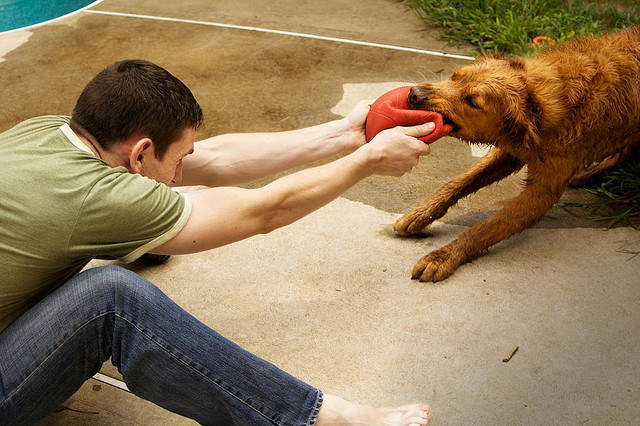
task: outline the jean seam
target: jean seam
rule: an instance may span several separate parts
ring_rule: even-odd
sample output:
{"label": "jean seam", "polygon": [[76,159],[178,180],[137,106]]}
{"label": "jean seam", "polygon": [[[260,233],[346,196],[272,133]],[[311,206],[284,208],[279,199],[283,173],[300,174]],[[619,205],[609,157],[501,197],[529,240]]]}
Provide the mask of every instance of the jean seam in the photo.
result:
{"label": "jean seam", "polygon": [[94,316],[83,323],[71,334],[66,338],[59,343],[38,365],[31,373],[24,378],[21,382],[4,400],[0,407],[1,408],[13,397],[36,372],[39,371],[43,364],[54,355],[57,350],[72,338],[82,329],[90,323],[101,317],[102,317],[108,314],[115,314],[115,311],[105,311]]}
{"label": "jean seam", "polygon": [[[267,415],[238,396],[234,394],[232,390],[226,388],[223,384],[218,382],[210,377],[202,371],[194,366],[186,362],[165,348],[161,343],[166,343],[159,339],[156,341],[157,336],[141,328],[130,319],[123,316],[116,312],[115,315],[132,326],[146,338],[174,359],[182,364],[189,369],[195,372],[213,384],[228,395],[240,402],[264,418],[277,425],[282,425],[281,423]],[[201,366],[177,350],[176,353],[192,362],[197,366]]]}
{"label": "jean seam", "polygon": [[319,414],[320,409],[323,403],[323,393],[322,391],[318,389],[317,392],[316,402],[315,403],[312,411],[306,426],[313,426],[316,424],[317,418]]}

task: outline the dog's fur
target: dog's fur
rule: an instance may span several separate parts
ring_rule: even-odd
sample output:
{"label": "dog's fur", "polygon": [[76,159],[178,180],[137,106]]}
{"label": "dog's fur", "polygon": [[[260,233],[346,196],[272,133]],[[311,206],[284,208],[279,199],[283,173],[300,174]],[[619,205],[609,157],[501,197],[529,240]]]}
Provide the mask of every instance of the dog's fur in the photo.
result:
{"label": "dog's fur", "polygon": [[492,145],[492,149],[473,167],[444,186],[428,199],[420,203],[396,222],[395,229],[401,235],[417,234],[434,221],[442,217],[457,200],[512,174],[527,166],[527,176],[522,193],[497,213],[465,231],[453,242],[424,256],[413,269],[413,278],[433,282],[445,279],[459,266],[494,244],[536,224],[557,201],[569,183],[581,183],[598,175],[622,161],[637,156],[640,151],[640,25],[628,30],[599,37],[591,37],[558,45],[531,57],[511,59],[487,56],[455,71],[448,80],[434,84],[427,83],[411,88],[408,101],[413,108],[437,111],[443,114],[445,121],[454,125],[451,135],[472,143]]}

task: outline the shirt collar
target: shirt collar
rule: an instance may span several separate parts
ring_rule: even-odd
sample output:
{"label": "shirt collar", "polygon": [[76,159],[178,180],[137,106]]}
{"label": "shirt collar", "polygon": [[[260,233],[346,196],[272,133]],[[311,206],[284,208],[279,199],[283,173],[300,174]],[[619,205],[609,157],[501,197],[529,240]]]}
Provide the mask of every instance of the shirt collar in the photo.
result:
{"label": "shirt collar", "polygon": [[70,127],[68,123],[64,123],[60,128],[60,129],[70,142],[78,148],[85,151],[94,156],[95,156],[92,150],[80,140],[80,139]]}

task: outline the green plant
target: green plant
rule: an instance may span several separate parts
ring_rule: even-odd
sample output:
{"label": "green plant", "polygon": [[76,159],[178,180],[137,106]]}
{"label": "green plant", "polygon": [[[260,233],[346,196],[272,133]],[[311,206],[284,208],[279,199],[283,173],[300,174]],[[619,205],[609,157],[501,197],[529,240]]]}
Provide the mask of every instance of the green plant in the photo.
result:
{"label": "green plant", "polygon": [[599,221],[608,221],[607,227],[610,228],[622,222],[640,231],[640,162],[636,162],[607,174],[597,185],[581,188],[586,192],[599,196],[595,201],[580,203],[564,203],[558,206],[563,207],[594,207],[592,219]]}
{"label": "green plant", "polygon": [[605,32],[615,28],[623,28],[640,22],[640,11],[637,6],[631,6],[620,9],[613,6],[599,7],[598,2],[562,0],[395,0],[405,3],[414,10],[427,26],[442,29],[440,37],[454,44],[469,44],[476,47],[480,53],[503,53],[521,55],[527,55],[536,49],[532,45],[533,39],[538,36],[545,36],[559,42],[580,36]]}
{"label": "green plant", "polygon": [[613,28],[617,29],[630,27],[634,25],[640,24],[640,7],[636,6],[631,6],[624,10],[620,10],[614,7],[607,8],[601,15],[601,19],[605,26],[609,28]]}

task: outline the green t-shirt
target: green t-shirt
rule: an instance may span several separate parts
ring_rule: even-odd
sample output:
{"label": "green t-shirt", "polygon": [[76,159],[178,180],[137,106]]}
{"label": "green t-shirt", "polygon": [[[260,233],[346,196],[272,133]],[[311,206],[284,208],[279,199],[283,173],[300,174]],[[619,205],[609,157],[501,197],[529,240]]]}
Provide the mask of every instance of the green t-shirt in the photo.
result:
{"label": "green t-shirt", "polygon": [[46,116],[28,120],[1,134],[0,141],[0,331],[54,289],[79,271],[94,257],[100,255],[114,256],[125,262],[130,262],[178,234],[189,218],[191,207],[188,199],[165,185],[137,174],[131,174],[123,167],[112,168],[104,161],[94,156],[90,149],[77,138],[68,125],[70,118],[63,116]]}

